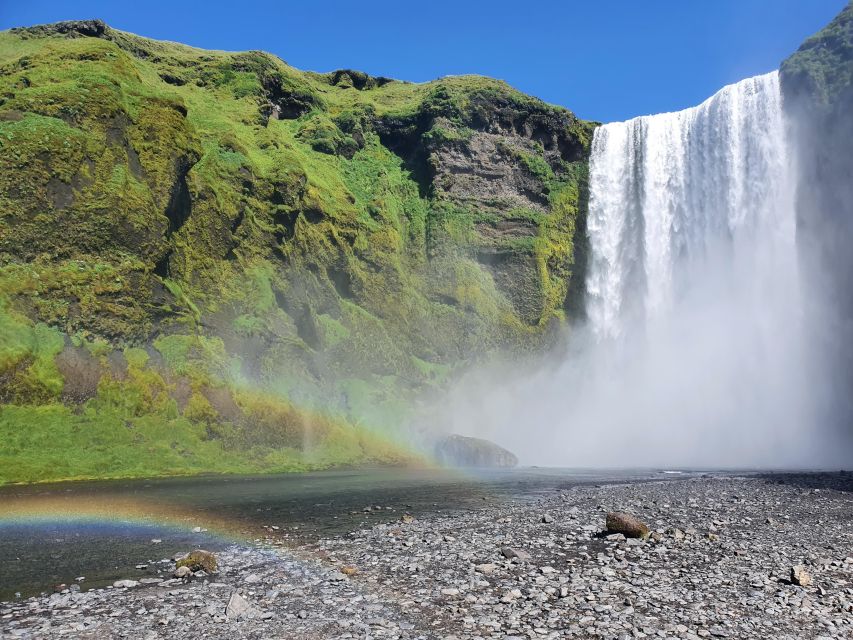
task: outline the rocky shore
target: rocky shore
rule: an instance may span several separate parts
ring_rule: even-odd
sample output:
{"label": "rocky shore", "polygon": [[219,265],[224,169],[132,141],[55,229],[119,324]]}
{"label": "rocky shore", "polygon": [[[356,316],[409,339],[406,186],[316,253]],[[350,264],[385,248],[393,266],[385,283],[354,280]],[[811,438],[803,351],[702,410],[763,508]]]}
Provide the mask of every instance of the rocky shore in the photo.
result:
{"label": "rocky shore", "polygon": [[[328,638],[613,638],[768,638],[781,639],[853,638],[853,473],[730,477],[713,476],[606,486],[579,486],[553,492],[535,502],[512,502],[475,511],[418,520],[407,516],[344,536],[294,548],[286,546],[273,522],[266,538],[251,546],[233,547],[217,554],[214,573],[180,571],[176,579],[174,558],[150,566],[150,579],[119,581],[111,588],[81,591],[76,585],[61,592],[0,605],[0,637],[5,638]],[[651,529],[647,539],[604,532],[607,514],[616,510],[633,514]]]}

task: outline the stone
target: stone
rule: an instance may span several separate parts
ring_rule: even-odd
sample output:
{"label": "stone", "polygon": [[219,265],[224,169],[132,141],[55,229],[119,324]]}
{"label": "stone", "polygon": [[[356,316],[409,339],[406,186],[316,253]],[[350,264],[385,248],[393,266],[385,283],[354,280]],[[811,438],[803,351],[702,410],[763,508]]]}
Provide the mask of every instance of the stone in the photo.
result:
{"label": "stone", "polygon": [[244,616],[249,613],[251,609],[251,605],[243,596],[236,592],[232,594],[226,607],[226,615],[228,619],[237,619]]}
{"label": "stone", "polygon": [[192,570],[187,566],[178,566],[173,573],[173,577],[183,579],[189,578],[192,574]]}
{"label": "stone", "polygon": [[509,547],[504,547],[501,549],[501,553],[505,558],[510,559],[514,558],[524,562],[531,560],[531,555],[526,551],[521,549]]}
{"label": "stone", "polygon": [[493,573],[497,567],[492,563],[482,563],[484,564],[479,564],[475,566],[475,572],[480,573],[487,575]]}
{"label": "stone", "polygon": [[127,579],[124,579],[113,582],[113,587],[118,588],[129,588],[138,586],[140,582],[133,580]]}
{"label": "stone", "polygon": [[549,514],[544,514],[541,518],[541,522],[546,524],[554,522],[554,518]]}
{"label": "stone", "polygon": [[791,583],[804,587],[810,586],[813,581],[812,577],[803,565],[797,565],[790,568],[790,579]]}
{"label": "stone", "polygon": [[502,602],[507,603],[511,602],[516,599],[520,598],[522,596],[522,592],[518,588],[512,589],[506,592],[501,599]]}
{"label": "stone", "polygon": [[200,571],[204,571],[208,573],[212,573],[216,571],[217,567],[217,561],[215,555],[205,550],[198,549],[191,552],[185,556],[177,560],[176,564],[176,568],[187,567],[193,572]]}
{"label": "stone", "polygon": [[606,530],[610,533],[622,533],[627,538],[647,538],[650,532],[649,527],[633,515],[623,512],[611,512],[606,515]]}

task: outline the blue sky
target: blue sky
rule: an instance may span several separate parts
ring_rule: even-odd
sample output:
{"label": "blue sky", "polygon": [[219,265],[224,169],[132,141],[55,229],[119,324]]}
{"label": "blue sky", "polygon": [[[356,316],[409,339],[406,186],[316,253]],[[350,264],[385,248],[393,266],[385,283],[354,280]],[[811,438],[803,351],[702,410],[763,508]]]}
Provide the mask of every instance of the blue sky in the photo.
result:
{"label": "blue sky", "polygon": [[603,121],[621,120],[638,115],[680,109],[697,104],[727,83],[771,70],[844,7],[848,0],[582,0],[507,2],[500,0],[478,2],[429,0],[419,2],[358,0],[292,1],[263,2],[256,0],[222,3],[185,0],[123,2],[119,0],[0,0],[0,29],[75,18],[99,17],[114,27],[153,38],[177,41],[200,47],[229,50],[262,49],[276,54],[298,68],[323,71],[346,67],[412,81],[425,81],[442,75],[476,73],[500,78],[528,93],[572,109],[582,117]]}

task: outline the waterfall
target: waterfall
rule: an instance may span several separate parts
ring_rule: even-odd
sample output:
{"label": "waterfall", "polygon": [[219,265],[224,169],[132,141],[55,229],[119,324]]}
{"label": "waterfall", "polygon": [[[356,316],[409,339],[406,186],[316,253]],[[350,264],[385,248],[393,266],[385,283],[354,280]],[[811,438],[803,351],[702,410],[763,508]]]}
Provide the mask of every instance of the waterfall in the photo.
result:
{"label": "waterfall", "polygon": [[606,124],[595,131],[591,155],[588,229],[592,255],[587,279],[588,317],[598,338],[620,336],[629,325],[652,321],[671,312],[681,294],[690,293],[707,268],[741,266],[759,288],[792,276],[796,264],[794,243],[795,221],[791,171],[778,73],[774,72],[727,86],[699,106],[678,112],[640,117],[624,122]]}
{"label": "waterfall", "polygon": [[809,357],[811,336],[826,329],[802,312],[812,300],[806,286],[799,287],[794,184],[789,128],[782,107],[778,75],[772,72],[728,86],[695,108],[604,125],[596,130],[592,146],[588,224],[590,246],[587,280],[588,327],[574,327],[568,350],[546,366],[516,372],[484,371],[460,387],[452,404],[454,418],[475,434],[501,442],[527,463],[573,466],[813,467],[842,459],[848,450],[836,447],[814,416],[821,401],[820,379]]}

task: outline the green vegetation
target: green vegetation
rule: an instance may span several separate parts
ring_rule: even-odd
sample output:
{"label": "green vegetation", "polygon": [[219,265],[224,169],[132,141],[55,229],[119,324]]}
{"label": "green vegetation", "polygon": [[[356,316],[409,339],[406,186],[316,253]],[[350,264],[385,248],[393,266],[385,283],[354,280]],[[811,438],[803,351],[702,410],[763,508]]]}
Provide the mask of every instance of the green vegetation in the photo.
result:
{"label": "green vegetation", "polygon": [[846,109],[848,102],[842,97],[853,91],[853,2],[850,2],[830,24],[804,42],[797,52],[784,61],[781,71],[787,92],[796,94],[807,93],[815,106],[827,108],[841,101]]}
{"label": "green vegetation", "polygon": [[[394,464],[412,461],[395,443],[420,393],[443,386],[470,363],[500,351],[534,352],[554,337],[549,327],[577,309],[579,236],[585,222],[586,163],[593,125],[494,80],[466,75],[416,85],[345,70],[326,74],[304,73],[263,52],[224,53],[153,41],[88,22],[0,32],[0,482],[191,473],[278,471],[371,463]],[[542,193],[536,203],[492,201],[436,182],[454,152],[477,153],[484,135],[500,138],[495,157],[516,179]]]}

